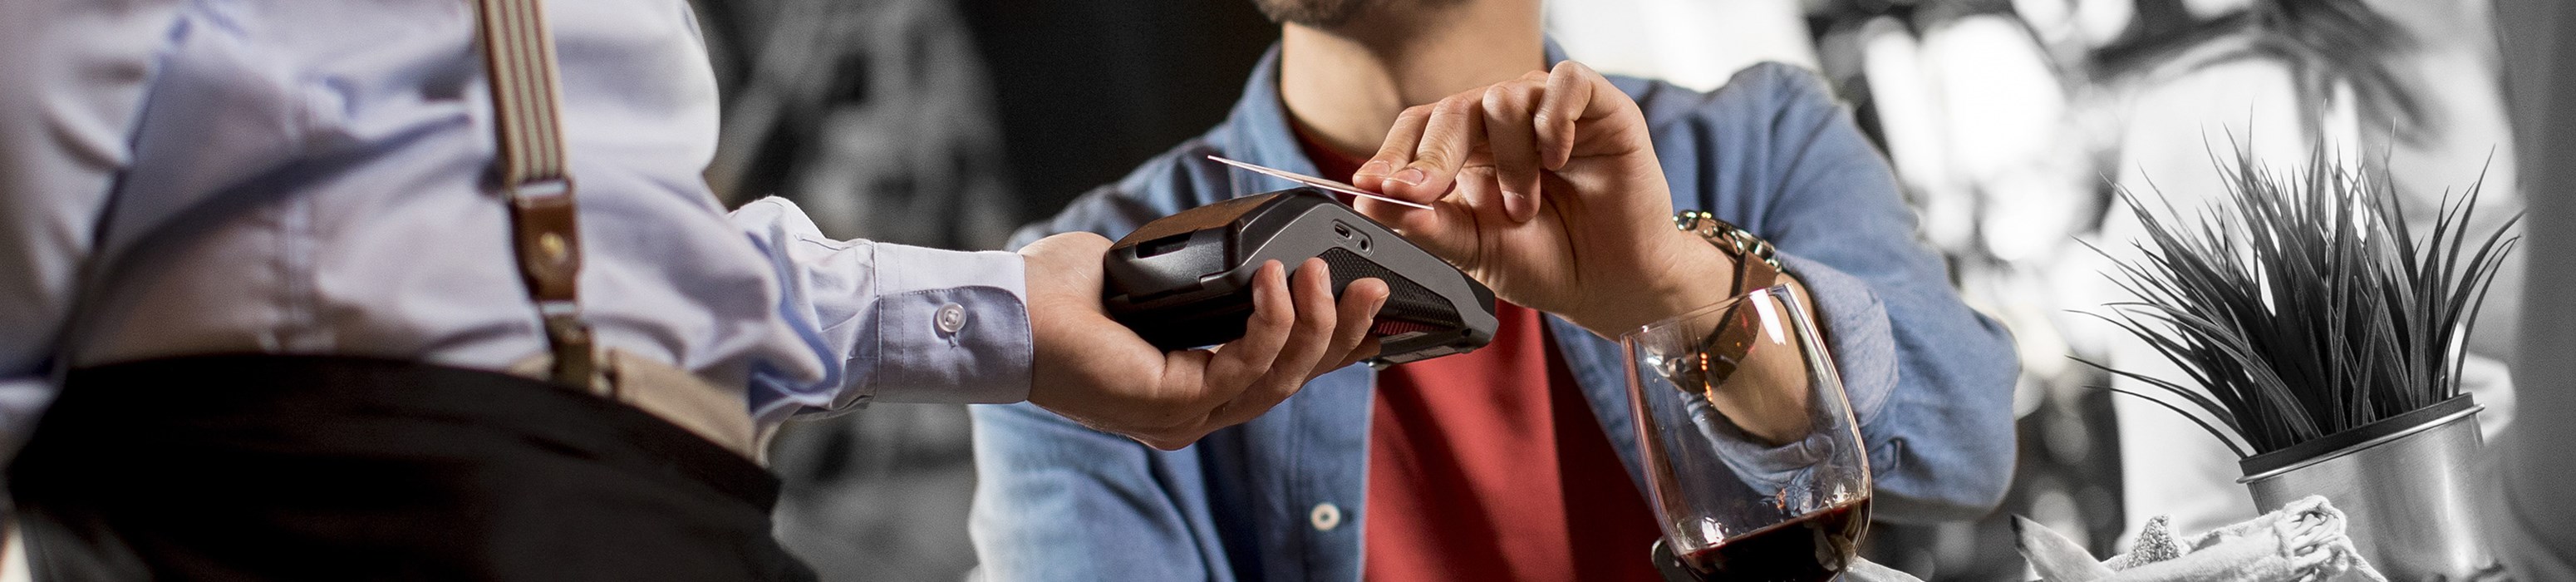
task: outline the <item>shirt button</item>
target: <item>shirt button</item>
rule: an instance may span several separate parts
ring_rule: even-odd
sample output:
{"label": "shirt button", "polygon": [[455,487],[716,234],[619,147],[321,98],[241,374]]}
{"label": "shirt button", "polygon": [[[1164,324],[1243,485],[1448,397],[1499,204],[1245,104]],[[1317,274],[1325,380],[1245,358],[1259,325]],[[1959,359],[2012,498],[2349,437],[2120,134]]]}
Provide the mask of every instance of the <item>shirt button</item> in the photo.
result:
{"label": "shirt button", "polygon": [[961,305],[950,303],[942,306],[937,310],[934,322],[937,330],[944,334],[954,334],[960,331],[965,324],[966,314]]}
{"label": "shirt button", "polygon": [[1310,513],[1310,523],[1317,531],[1331,531],[1339,525],[1342,519],[1342,514],[1337,505],[1325,501],[1314,506]]}

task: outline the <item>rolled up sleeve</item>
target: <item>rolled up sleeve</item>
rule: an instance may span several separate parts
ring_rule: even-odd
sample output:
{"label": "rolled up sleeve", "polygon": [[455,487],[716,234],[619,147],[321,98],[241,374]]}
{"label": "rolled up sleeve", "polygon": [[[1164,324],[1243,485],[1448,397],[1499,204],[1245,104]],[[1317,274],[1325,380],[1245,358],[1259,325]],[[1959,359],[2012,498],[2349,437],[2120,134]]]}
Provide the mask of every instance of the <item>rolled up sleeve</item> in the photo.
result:
{"label": "rolled up sleeve", "polygon": [[1815,305],[1819,327],[1828,333],[1827,345],[1836,359],[1837,371],[1843,382],[1856,419],[1866,425],[1883,415],[1889,395],[1896,389],[1899,380],[1898,357],[1888,310],[1866,281],[1834,269],[1829,265],[1784,252],[1780,258],[1785,268],[1796,276]]}
{"label": "rolled up sleeve", "polygon": [[1914,214],[1905,204],[1890,167],[1811,72],[1769,63],[1742,71],[1713,99],[1678,121],[1691,127],[1659,134],[1658,140],[1689,139],[1698,143],[1670,145],[1683,150],[1733,152],[1710,161],[1668,159],[1697,169],[1676,179],[1700,180],[1710,208],[1775,243],[1786,269],[1806,287],[1865,439],[1882,516],[1895,521],[1918,522],[1976,518],[1998,505],[2011,480],[2015,451],[2011,398],[2019,362],[2001,325],[1969,308],[1954,291],[1942,259],[1920,239]]}

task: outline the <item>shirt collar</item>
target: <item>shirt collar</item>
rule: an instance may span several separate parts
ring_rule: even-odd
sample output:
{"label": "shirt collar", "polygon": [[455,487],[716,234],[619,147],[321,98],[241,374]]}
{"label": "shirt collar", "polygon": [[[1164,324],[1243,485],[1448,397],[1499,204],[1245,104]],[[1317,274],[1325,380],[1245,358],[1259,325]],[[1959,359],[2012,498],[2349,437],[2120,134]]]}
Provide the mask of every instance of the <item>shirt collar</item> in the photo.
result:
{"label": "shirt collar", "polygon": [[[1317,167],[1302,151],[1279,92],[1277,77],[1280,48],[1275,41],[1257,63],[1246,83],[1240,99],[1228,116],[1226,137],[1230,146],[1224,154],[1246,162],[1308,175],[1318,175]],[[1249,172],[1228,170],[1234,196],[1273,191],[1298,186],[1293,181]],[[1550,38],[1543,41],[1544,60],[1552,67],[1567,58],[1561,47]]]}

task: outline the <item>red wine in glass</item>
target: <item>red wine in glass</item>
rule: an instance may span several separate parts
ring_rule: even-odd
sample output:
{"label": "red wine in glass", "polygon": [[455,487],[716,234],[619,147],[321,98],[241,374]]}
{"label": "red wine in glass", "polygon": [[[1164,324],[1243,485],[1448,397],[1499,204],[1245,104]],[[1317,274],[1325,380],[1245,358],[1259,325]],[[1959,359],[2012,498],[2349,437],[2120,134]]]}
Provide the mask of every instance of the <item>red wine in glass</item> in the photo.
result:
{"label": "red wine in glass", "polygon": [[1855,558],[1858,544],[1866,532],[1869,513],[1869,497],[1862,498],[1813,512],[1746,534],[1729,538],[1718,545],[1681,556],[1681,562],[1701,581],[1749,582],[1826,582],[1841,574]]}

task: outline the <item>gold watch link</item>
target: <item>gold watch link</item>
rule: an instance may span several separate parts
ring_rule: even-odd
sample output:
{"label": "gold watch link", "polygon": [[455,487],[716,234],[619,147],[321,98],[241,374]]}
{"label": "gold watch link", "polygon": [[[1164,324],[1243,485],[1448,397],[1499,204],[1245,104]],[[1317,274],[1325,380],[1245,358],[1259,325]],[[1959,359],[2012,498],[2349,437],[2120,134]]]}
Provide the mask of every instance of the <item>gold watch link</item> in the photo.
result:
{"label": "gold watch link", "polygon": [[[1707,211],[1679,211],[1675,216],[1676,228],[1699,236],[1733,259],[1737,267],[1729,298],[1739,298],[1751,290],[1767,288],[1777,283],[1783,270],[1771,245],[1751,232],[1719,219]],[[1676,370],[1672,379],[1684,389],[1707,391],[1712,399],[1716,389],[1727,380],[1753,348],[1759,323],[1745,320],[1761,310],[1730,309],[1704,343],[1695,363],[1698,370]],[[1687,378],[1697,382],[1682,383]]]}

